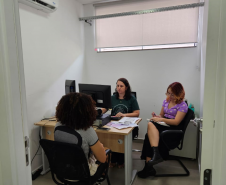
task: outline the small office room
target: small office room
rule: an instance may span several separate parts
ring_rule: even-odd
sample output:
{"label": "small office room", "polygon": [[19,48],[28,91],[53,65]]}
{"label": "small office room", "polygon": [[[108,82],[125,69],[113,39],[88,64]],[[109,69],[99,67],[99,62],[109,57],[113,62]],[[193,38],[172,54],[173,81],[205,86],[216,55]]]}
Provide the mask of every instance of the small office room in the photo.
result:
{"label": "small office room", "polygon": [[[122,78],[128,79],[132,89],[136,94],[140,109],[139,135],[132,143],[133,149],[130,168],[138,170],[128,176],[128,167],[120,168],[110,168],[108,173],[111,184],[154,184],[159,185],[164,183],[169,185],[180,184],[214,184],[223,185],[226,180],[224,174],[226,163],[225,157],[226,149],[223,144],[225,140],[226,76],[225,30],[226,32],[225,15],[226,2],[222,0],[157,0],[91,0],[57,0],[54,11],[46,12],[15,0],[0,0],[0,61],[1,103],[0,108],[2,121],[0,133],[2,150],[1,150],[0,173],[0,184],[15,184],[21,185],[54,184],[50,172],[42,173],[32,181],[31,176],[43,169],[43,152],[39,144],[40,136],[40,127],[34,124],[44,119],[54,116],[57,103],[65,93],[65,80],[75,80],[76,92],[79,92],[79,83],[92,84],[111,85],[111,95],[115,90],[117,79]],[[144,179],[137,177],[136,172],[142,170],[144,166],[144,161],[140,159],[141,152],[137,151],[142,149],[144,137],[147,132],[147,125],[153,111],[159,114],[168,85],[174,82],[180,82],[185,90],[185,97],[189,106],[194,110],[195,120],[189,122],[184,138],[182,150],[175,149],[170,151],[170,155],[179,157],[191,174],[184,177],[149,177]],[[175,161],[165,161],[156,165],[156,173],[184,173],[183,168]],[[40,0],[41,5],[46,6],[46,0]],[[130,164],[125,155],[126,164]],[[127,12],[127,17],[122,12]],[[108,184],[106,180],[102,184]]]}

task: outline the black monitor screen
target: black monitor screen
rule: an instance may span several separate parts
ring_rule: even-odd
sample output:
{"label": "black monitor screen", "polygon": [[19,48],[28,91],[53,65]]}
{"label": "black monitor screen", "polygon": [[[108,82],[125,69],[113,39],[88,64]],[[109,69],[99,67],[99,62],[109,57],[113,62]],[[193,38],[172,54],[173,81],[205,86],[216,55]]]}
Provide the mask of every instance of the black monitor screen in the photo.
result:
{"label": "black monitor screen", "polygon": [[85,84],[78,84],[80,93],[84,93],[90,95],[96,103],[96,106],[99,107],[107,108],[111,108],[111,86],[109,85],[103,85]]}
{"label": "black monitor screen", "polygon": [[65,83],[65,94],[68,94],[72,92],[76,92],[76,87],[75,80],[66,80]]}

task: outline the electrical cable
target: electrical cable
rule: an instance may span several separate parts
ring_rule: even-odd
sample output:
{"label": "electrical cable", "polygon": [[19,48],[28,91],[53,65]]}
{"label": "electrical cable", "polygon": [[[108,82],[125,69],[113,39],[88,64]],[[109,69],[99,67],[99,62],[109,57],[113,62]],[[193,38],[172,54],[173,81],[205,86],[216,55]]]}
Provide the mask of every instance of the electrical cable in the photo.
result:
{"label": "electrical cable", "polygon": [[31,161],[31,165],[33,161],[39,150],[40,147],[40,143],[39,146],[32,160]]}
{"label": "electrical cable", "polygon": [[[34,174],[31,174],[32,178],[32,180],[34,180],[40,175],[43,170],[43,168],[38,169]],[[50,121],[55,121],[57,120],[53,118],[55,117],[51,118],[45,118],[40,121],[47,120],[44,124],[43,126],[45,126],[47,122],[48,123]],[[36,155],[40,155],[42,154],[38,154],[38,152],[40,148],[41,145],[39,144],[38,148],[34,156],[31,161],[31,165],[33,161],[36,156]],[[39,138],[41,141],[41,128],[40,126],[39,134]]]}

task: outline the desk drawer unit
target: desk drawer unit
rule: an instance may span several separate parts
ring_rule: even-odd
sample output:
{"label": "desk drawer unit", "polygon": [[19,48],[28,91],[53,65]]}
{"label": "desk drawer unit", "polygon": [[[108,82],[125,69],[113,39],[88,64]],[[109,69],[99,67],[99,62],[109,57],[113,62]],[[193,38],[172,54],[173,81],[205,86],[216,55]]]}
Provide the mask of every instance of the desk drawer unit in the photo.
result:
{"label": "desk drawer unit", "polygon": [[43,133],[42,134],[44,139],[52,140],[53,142],[54,138],[54,131],[55,127],[43,127]]}
{"label": "desk drawer unit", "polygon": [[99,139],[102,144],[106,147],[110,148],[111,150],[111,151],[120,153],[124,153],[125,152],[124,149],[124,135],[109,134],[103,133],[97,133]]}

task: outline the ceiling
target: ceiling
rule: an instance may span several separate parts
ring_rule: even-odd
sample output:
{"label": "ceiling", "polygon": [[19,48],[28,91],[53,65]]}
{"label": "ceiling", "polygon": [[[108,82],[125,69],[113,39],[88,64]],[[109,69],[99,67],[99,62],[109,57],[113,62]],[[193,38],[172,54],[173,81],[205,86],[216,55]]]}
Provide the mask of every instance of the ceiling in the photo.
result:
{"label": "ceiling", "polygon": [[131,1],[129,0],[76,0],[82,4],[87,4],[101,2],[107,2],[120,1]]}
{"label": "ceiling", "polygon": [[79,2],[83,4],[88,4],[96,2],[107,1],[105,0],[76,0]]}

